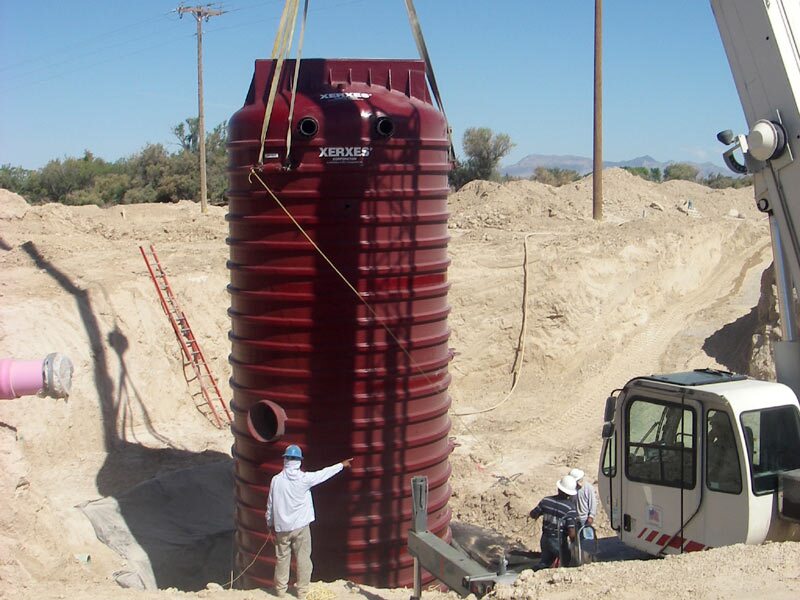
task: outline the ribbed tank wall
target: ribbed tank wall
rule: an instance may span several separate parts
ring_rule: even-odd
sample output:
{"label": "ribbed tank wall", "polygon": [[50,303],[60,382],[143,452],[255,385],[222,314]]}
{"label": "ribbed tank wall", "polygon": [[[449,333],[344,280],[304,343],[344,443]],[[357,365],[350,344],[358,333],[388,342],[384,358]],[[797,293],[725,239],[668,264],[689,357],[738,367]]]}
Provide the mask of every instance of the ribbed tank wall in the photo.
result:
{"label": "ribbed tank wall", "polygon": [[251,564],[241,579],[244,588],[272,586],[274,550],[266,541],[264,513],[270,478],[282,469],[282,452],[291,442],[304,448],[304,470],[314,470],[353,456],[353,468],[313,489],[317,521],[312,525],[314,578],[328,580],[344,578],[376,586],[411,586],[414,561],[405,548],[411,515],[410,478],[418,474],[429,477],[429,530],[449,540],[449,381],[447,250],[448,143],[444,119],[431,103],[421,61],[323,60],[301,60],[292,126],[292,149],[287,162],[286,141],[293,61],[285,62],[270,122],[261,177],[313,240],[367,302],[361,302],[249,172],[257,160],[263,116],[275,65],[273,61],[258,61],[245,105],[229,122],[229,210],[231,354],[236,475],[237,573]]}

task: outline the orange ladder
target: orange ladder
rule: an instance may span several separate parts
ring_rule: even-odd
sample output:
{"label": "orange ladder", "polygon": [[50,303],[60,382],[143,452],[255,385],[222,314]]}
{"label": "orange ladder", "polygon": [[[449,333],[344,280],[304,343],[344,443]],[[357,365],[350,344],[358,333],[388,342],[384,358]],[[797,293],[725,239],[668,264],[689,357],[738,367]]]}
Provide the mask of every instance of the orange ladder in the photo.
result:
{"label": "orange ladder", "polygon": [[[199,382],[200,392],[192,394],[197,409],[219,428],[231,423],[231,415],[227,406],[221,396],[216,380],[210,370],[199,344],[194,335],[185,314],[179,305],[156,253],[154,246],[150,245],[148,250],[141,246],[139,248],[155,286],[163,309],[168,317],[185,357],[184,374],[188,383],[195,381]],[[186,377],[186,368],[190,364],[194,372],[194,378]],[[199,396],[205,401],[200,401]]]}

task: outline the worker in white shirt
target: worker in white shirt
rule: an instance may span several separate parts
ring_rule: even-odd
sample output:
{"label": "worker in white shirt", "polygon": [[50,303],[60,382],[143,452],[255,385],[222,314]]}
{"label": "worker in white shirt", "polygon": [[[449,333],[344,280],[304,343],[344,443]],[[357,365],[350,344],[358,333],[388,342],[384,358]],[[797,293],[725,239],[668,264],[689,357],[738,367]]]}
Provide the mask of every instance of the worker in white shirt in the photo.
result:
{"label": "worker in white shirt", "polygon": [[311,488],[331,478],[346,468],[351,467],[352,458],[314,472],[303,472],[300,468],[303,457],[301,449],[296,445],[289,445],[283,454],[284,462],[284,469],[271,479],[266,512],[266,524],[275,534],[275,545],[276,561],[274,577],[276,596],[281,597],[286,595],[290,571],[291,553],[294,552],[297,566],[297,598],[304,598],[308,591],[313,567],[311,559],[311,538],[310,525],[315,519]]}
{"label": "worker in white shirt", "polygon": [[593,525],[597,510],[597,500],[594,488],[588,481],[585,481],[585,475],[584,471],[578,468],[573,468],[569,474],[576,480],[578,490],[575,499],[576,507],[578,518],[578,529],[587,525],[592,527]]}

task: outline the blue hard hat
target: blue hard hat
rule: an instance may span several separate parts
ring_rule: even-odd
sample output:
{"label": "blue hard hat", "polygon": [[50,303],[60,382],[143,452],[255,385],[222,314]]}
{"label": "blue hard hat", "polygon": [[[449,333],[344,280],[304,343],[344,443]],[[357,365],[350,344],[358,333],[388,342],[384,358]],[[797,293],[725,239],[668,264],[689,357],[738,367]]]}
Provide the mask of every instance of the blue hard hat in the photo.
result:
{"label": "blue hard hat", "polygon": [[302,457],[302,452],[299,446],[292,444],[287,447],[283,455],[284,458],[291,458],[295,459],[302,460],[303,456]]}

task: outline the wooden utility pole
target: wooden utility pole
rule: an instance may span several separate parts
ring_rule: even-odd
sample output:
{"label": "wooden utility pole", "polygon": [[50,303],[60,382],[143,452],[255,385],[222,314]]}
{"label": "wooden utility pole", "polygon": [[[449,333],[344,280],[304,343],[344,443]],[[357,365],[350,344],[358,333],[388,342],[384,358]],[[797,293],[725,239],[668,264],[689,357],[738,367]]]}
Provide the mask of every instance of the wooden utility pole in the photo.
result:
{"label": "wooden utility pole", "polygon": [[195,17],[197,25],[197,59],[198,81],[198,142],[199,148],[201,212],[207,213],[207,189],[204,115],[202,65],[202,21],[208,21],[210,17],[224,14],[223,10],[212,9],[210,5],[187,7],[181,5],[176,9],[181,17],[186,13],[190,13]]}
{"label": "wooden utility pole", "polygon": [[603,164],[602,141],[602,0],[595,0],[595,26],[594,49],[594,132],[593,155],[593,219],[599,221],[603,219],[603,197],[602,176]]}

